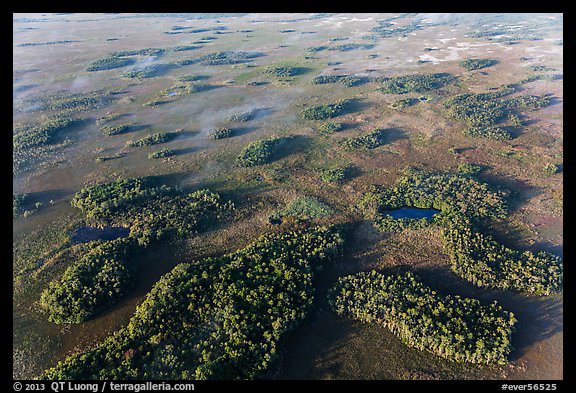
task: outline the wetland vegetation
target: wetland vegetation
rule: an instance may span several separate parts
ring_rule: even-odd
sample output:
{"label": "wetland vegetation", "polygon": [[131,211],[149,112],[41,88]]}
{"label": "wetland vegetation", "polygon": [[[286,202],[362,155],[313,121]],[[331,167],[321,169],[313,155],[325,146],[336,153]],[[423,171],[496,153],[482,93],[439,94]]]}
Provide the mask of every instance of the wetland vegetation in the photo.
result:
{"label": "wetland vegetation", "polygon": [[563,379],[563,14],[185,14],[48,14],[16,14],[13,18],[13,378],[18,379],[127,380],[202,379]]}

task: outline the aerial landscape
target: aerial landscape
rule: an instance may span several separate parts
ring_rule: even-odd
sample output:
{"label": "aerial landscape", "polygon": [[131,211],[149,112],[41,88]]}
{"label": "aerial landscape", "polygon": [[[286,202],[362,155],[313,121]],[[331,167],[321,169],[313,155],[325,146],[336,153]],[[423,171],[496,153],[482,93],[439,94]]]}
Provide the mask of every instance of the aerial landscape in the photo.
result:
{"label": "aerial landscape", "polygon": [[26,380],[563,380],[563,13],[13,13],[13,379]]}

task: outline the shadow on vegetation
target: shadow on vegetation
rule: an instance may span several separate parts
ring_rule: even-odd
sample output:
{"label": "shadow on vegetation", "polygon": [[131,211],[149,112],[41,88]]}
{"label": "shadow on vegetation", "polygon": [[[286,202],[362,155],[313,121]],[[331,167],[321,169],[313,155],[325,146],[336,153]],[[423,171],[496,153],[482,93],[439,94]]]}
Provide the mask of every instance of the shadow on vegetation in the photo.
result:
{"label": "shadow on vegetation", "polygon": [[176,149],[175,152],[174,156],[180,156],[195,152],[199,150],[198,148],[194,147],[187,147],[189,148]]}
{"label": "shadow on vegetation", "polygon": [[281,159],[291,154],[298,153],[303,151],[310,147],[311,143],[313,143],[314,139],[308,136],[304,135],[291,135],[284,138],[280,145],[275,149],[275,153],[273,159],[269,162],[273,162]]}
{"label": "shadow on vegetation", "polygon": [[181,131],[180,131],[174,140],[179,140],[197,136],[198,135],[202,132],[199,131],[185,130]]}
{"label": "shadow on vegetation", "polygon": [[254,118],[251,120],[256,120],[272,114],[275,112],[276,112],[274,108],[270,107],[263,107],[261,108],[257,108],[255,111]]}
{"label": "shadow on vegetation", "polygon": [[26,206],[31,205],[31,206],[38,202],[48,205],[50,200],[57,201],[65,199],[68,196],[74,193],[72,190],[68,191],[64,189],[53,189],[44,191],[32,192],[26,193]]}
{"label": "shadow on vegetation", "polygon": [[347,131],[355,128],[355,127],[359,125],[356,123],[340,123],[341,125],[341,129],[339,132]]}
{"label": "shadow on vegetation", "polygon": [[484,181],[494,188],[502,188],[509,191],[510,194],[507,200],[509,206],[508,210],[513,211],[517,210],[524,206],[530,199],[542,194],[542,190],[528,184],[524,181],[515,179],[498,174],[493,173],[489,174],[483,173],[479,176],[482,181]]}
{"label": "shadow on vegetation", "polygon": [[[517,330],[512,337],[512,343],[514,349],[509,358],[512,361],[518,360],[525,354],[526,350],[535,344],[551,337],[563,330],[563,302],[555,297],[546,297],[528,296],[509,291],[481,288],[476,287],[459,277],[447,266],[429,267],[416,269],[416,273],[425,285],[429,286],[443,295],[459,295],[465,297],[476,298],[486,305],[495,301],[505,309],[514,313],[518,321],[515,326]],[[386,274],[406,272],[412,268],[405,266],[398,266],[390,268],[383,269],[382,273]]]}
{"label": "shadow on vegetation", "polygon": [[509,133],[511,137],[512,140],[516,139],[524,133],[523,128],[519,127],[515,127],[508,126],[504,127],[500,127]]}
{"label": "shadow on vegetation", "polygon": [[298,67],[294,67],[293,70],[293,76],[296,76],[305,74],[313,70],[313,69],[309,67],[304,67],[300,66]]}
{"label": "shadow on vegetation", "polygon": [[146,124],[134,124],[130,126],[130,128],[126,131],[122,133],[125,134],[141,131],[150,128],[150,125]]}
{"label": "shadow on vegetation", "polygon": [[358,167],[354,165],[351,165],[347,167],[346,172],[346,180],[350,180],[361,176],[364,172]]}
{"label": "shadow on vegetation", "polygon": [[396,141],[403,139],[407,139],[408,137],[405,131],[399,128],[388,128],[385,133],[384,136],[385,144],[390,144]]}
{"label": "shadow on vegetation", "polygon": [[248,126],[246,127],[234,127],[233,129],[233,133],[232,137],[240,136],[248,134],[256,130],[257,128],[258,127]]}
{"label": "shadow on vegetation", "polygon": [[364,100],[357,98],[352,98],[348,100],[347,100],[344,112],[342,113],[343,115],[351,113],[361,112],[361,111],[369,109],[371,105],[370,103]]}

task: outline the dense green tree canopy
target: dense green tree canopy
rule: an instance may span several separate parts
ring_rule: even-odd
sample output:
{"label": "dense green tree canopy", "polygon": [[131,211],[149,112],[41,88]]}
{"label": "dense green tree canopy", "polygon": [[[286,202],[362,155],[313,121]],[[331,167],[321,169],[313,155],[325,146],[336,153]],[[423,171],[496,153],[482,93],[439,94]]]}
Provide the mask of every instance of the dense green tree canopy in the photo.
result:
{"label": "dense green tree canopy", "polygon": [[376,322],[388,328],[408,346],[429,351],[437,355],[454,361],[484,364],[506,364],[508,355],[512,348],[510,340],[516,320],[513,314],[504,310],[497,304],[483,305],[478,300],[456,296],[441,296],[435,291],[419,282],[415,276],[409,272],[403,275],[384,275],[375,271],[370,271],[340,278],[328,294],[332,309],[339,315],[367,322]]}
{"label": "dense green tree canopy", "polygon": [[181,264],[160,279],[136,310],[128,325],[88,351],[70,356],[55,367],[46,371],[41,377],[47,379],[252,379],[264,372],[277,352],[280,340],[306,316],[314,295],[313,281],[318,268],[341,253],[343,238],[336,228],[319,227],[310,229],[263,236],[259,240],[236,252],[219,257]]}

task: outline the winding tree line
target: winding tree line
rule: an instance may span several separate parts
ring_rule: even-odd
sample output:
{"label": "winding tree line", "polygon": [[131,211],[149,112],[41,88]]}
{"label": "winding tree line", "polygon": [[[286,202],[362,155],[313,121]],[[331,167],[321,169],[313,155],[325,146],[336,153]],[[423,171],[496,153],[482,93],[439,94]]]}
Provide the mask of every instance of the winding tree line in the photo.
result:
{"label": "winding tree line", "polygon": [[316,271],[342,252],[343,238],[337,227],[317,227],[311,229],[264,235],[257,241],[238,251],[216,258],[207,258],[194,262],[180,264],[159,280],[136,310],[128,325],[115,333],[89,351],[70,356],[45,372],[40,378],[50,379],[252,379],[264,372],[276,355],[279,341],[306,316],[314,298],[313,284]]}
{"label": "winding tree line", "polygon": [[86,222],[96,227],[115,226],[130,227],[128,238],[105,241],[96,241],[92,243],[88,252],[66,269],[62,277],[50,283],[41,295],[40,306],[48,313],[50,321],[57,323],[79,323],[86,320],[120,300],[130,288],[136,268],[130,260],[130,255],[156,241],[168,238],[189,236],[196,233],[213,220],[221,218],[234,207],[231,202],[222,202],[218,194],[203,189],[186,195],[177,190],[166,186],[154,187],[149,179],[128,179],[82,189],[73,197],[72,204],[86,214]]}
{"label": "winding tree line", "polygon": [[362,196],[359,206],[374,223],[375,227],[381,231],[398,231],[408,228],[418,228],[431,224],[428,219],[415,220],[406,218],[395,219],[385,212],[402,207],[435,208],[443,212],[434,216],[433,221],[443,227],[442,231],[444,243],[451,256],[451,268],[456,274],[478,286],[515,290],[541,295],[546,295],[561,291],[563,270],[561,258],[547,252],[517,251],[504,246],[488,235],[480,232],[481,220],[505,218],[506,212],[506,192],[490,190],[487,185],[469,176],[444,173],[427,173],[423,171],[414,171],[400,178],[393,188],[381,190],[374,188]]}
{"label": "winding tree line", "polygon": [[366,322],[375,322],[384,326],[401,339],[407,346],[432,352],[437,355],[454,361],[476,363],[490,365],[495,364],[502,365],[507,363],[507,356],[512,349],[510,340],[516,320],[513,313],[504,310],[495,303],[483,305],[477,299],[465,298],[458,296],[443,296],[421,283],[410,271],[402,275],[385,275],[373,270],[339,278],[337,282],[329,291],[329,302],[331,307],[338,315]]}

